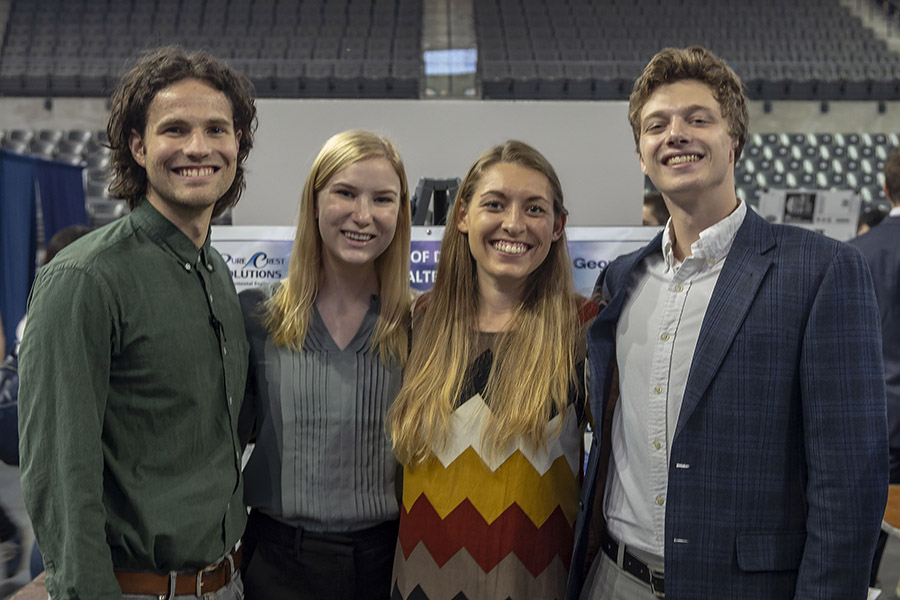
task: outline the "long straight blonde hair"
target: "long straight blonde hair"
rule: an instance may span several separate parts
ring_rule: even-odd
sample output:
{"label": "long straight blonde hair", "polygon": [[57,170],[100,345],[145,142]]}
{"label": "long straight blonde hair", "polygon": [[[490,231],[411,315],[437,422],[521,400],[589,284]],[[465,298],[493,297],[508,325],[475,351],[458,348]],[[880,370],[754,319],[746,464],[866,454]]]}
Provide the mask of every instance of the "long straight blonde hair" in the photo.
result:
{"label": "long straight blonde hair", "polygon": [[[536,150],[523,142],[513,140],[486,150],[470,167],[462,182],[443,237],[434,288],[428,295],[421,324],[415,329],[412,349],[402,388],[389,413],[389,426],[395,454],[402,463],[415,466],[426,461],[431,447],[446,444],[450,418],[465,383],[464,378],[476,348],[478,301],[476,265],[469,248],[468,237],[456,228],[462,208],[469,205],[486,171],[498,163],[515,164],[544,174],[550,184],[555,219],[565,214],[561,186],[552,165]],[[500,335],[484,395],[490,406],[493,420],[484,441],[489,450],[498,451],[520,436],[537,447],[546,444],[548,422],[554,413],[562,414],[567,407],[570,385],[575,383],[575,356],[578,331],[578,298],[575,293],[565,233],[552,245],[544,262],[529,276],[522,299],[507,330]]]}
{"label": "long straight blonde hair", "polygon": [[288,268],[288,275],[276,292],[264,305],[264,322],[275,344],[301,350],[308,330],[310,314],[324,276],[322,264],[322,241],[316,218],[316,196],[339,171],[358,161],[371,158],[384,158],[390,162],[400,181],[400,203],[395,234],[387,249],[374,261],[380,288],[380,308],[372,343],[373,348],[385,362],[391,357],[405,365],[408,352],[409,305],[410,208],[407,178],[402,160],[394,145],[386,138],[361,130],[350,130],[333,135],[322,147],[307,177],[301,195],[299,220]]}

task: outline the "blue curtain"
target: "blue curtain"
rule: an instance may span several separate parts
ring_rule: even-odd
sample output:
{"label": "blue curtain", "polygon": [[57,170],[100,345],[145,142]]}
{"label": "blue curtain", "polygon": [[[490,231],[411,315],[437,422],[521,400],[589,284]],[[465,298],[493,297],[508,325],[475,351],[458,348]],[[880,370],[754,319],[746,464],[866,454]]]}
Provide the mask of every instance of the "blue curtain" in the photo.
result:
{"label": "blue curtain", "polygon": [[85,196],[82,167],[52,161],[37,159],[37,178],[42,210],[45,239],[47,242],[60,230],[71,225],[87,225],[88,221],[85,209]]}
{"label": "blue curtain", "polygon": [[2,317],[4,334],[8,345],[14,340],[16,324],[24,316],[29,292],[34,278],[37,246],[35,200],[36,183],[41,200],[45,240],[49,240],[59,229],[76,224],[87,225],[82,167],[37,158],[0,150],[0,313]]}
{"label": "blue curtain", "polygon": [[0,150],[0,312],[3,322],[4,334],[8,344],[13,340],[17,323],[24,316],[28,295],[35,271],[36,238],[35,231],[35,178],[36,162],[34,158]]}

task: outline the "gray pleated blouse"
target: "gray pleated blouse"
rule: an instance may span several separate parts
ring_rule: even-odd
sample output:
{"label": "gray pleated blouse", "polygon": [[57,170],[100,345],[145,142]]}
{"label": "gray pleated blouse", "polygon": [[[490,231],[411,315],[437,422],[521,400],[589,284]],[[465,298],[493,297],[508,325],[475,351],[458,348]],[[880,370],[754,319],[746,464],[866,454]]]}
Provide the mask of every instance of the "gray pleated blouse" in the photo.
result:
{"label": "gray pleated blouse", "polygon": [[343,351],[334,343],[317,310],[313,306],[307,337],[301,352],[274,345],[260,319],[262,302],[275,294],[279,281],[239,294],[251,353],[247,389],[241,413],[241,437],[257,444],[244,471],[246,504],[278,520],[312,531],[346,532],[367,528],[400,516],[395,485],[397,466],[385,433],[385,413],[401,387],[401,369],[398,363],[386,367],[370,347],[379,308],[375,296],[358,332]]}

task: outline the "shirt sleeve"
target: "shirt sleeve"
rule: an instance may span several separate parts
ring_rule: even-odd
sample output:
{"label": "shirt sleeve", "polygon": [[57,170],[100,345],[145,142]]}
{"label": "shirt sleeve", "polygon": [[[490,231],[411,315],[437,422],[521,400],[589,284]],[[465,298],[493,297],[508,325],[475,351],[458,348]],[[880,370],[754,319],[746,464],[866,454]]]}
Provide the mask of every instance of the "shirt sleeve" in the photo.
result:
{"label": "shirt sleeve", "polygon": [[102,599],[120,599],[121,591],[114,576],[110,550],[105,533],[103,429],[109,384],[114,334],[112,292],[100,277],[80,267],[64,264],[45,267],[38,275],[29,300],[27,333],[21,347],[20,369],[19,416],[22,488],[24,499],[45,563],[48,591],[54,600],[83,598]]}
{"label": "shirt sleeve", "polygon": [[848,246],[841,246],[819,284],[804,334],[800,370],[804,441],[808,470],[807,496],[808,508],[806,541],[795,594],[795,598],[847,598],[865,595],[874,546],[882,520],[888,485],[888,454],[885,393],[881,352],[881,332],[876,301],[869,272],[860,254]]}

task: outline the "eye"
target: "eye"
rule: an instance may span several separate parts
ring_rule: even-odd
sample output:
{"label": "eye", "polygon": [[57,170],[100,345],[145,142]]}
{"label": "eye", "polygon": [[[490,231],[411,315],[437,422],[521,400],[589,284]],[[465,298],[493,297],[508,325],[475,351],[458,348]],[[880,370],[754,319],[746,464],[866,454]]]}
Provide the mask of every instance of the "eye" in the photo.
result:
{"label": "eye", "polygon": [[340,188],[333,190],[333,193],[347,198],[353,198],[354,194],[349,190],[341,188]]}
{"label": "eye", "polygon": [[389,204],[394,202],[394,197],[390,196],[379,196],[375,198],[375,203]]}
{"label": "eye", "polygon": [[499,210],[503,207],[499,200],[492,199],[488,199],[482,202],[481,206],[489,210],[494,211]]}
{"label": "eye", "polygon": [[526,209],[529,213],[536,214],[544,214],[547,212],[544,207],[538,204],[531,204]]}
{"label": "eye", "polygon": [[217,135],[221,135],[227,133],[226,129],[224,127],[220,126],[215,126],[210,128],[210,133]]}
{"label": "eye", "polygon": [[173,125],[165,128],[164,131],[165,134],[176,135],[180,135],[184,133],[185,129],[180,126]]}

